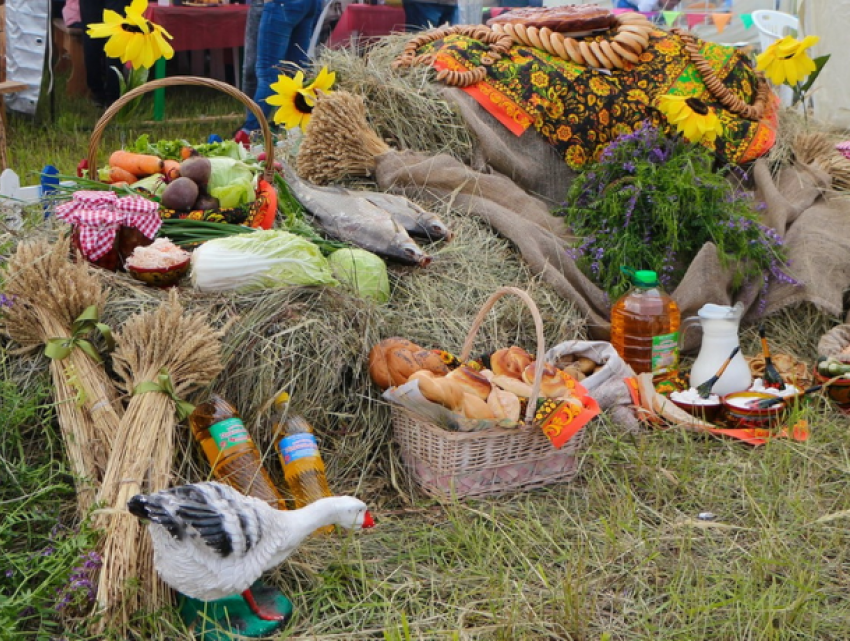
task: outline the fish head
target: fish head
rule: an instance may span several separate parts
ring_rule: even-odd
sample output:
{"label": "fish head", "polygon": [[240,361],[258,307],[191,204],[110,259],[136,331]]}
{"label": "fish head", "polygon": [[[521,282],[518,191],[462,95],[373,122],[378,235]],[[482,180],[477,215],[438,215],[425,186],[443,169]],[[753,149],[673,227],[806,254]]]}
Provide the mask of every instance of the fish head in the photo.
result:
{"label": "fish head", "polygon": [[432,241],[439,240],[444,240],[449,241],[453,239],[453,234],[443,222],[436,219],[425,221],[422,226],[427,238]]}
{"label": "fish head", "polygon": [[405,233],[399,233],[394,237],[392,242],[386,253],[390,257],[403,264],[423,267],[427,267],[432,261],[432,257],[426,254],[418,244],[414,241]]}

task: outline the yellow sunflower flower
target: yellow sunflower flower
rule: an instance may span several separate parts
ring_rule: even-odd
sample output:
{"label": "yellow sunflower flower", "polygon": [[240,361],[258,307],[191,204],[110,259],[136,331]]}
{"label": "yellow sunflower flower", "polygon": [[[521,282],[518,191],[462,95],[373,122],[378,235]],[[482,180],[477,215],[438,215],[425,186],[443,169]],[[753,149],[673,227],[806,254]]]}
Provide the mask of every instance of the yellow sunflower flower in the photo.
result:
{"label": "yellow sunflower flower", "polygon": [[335,81],[336,76],[335,72],[329,72],[327,68],[323,66],[313,83],[307,87],[307,90],[311,95],[314,102],[317,91],[329,92]]}
{"label": "yellow sunflower flower", "polygon": [[813,60],[807,55],[806,50],[816,44],[819,40],[819,36],[808,36],[800,42],[791,36],[786,36],[771,44],[764,52],[757,56],[757,70],[763,71],[773,84],[779,85],[784,83],[793,86],[815,71],[816,66]]}
{"label": "yellow sunflower flower", "polygon": [[664,95],[659,98],[658,108],[666,117],[670,123],[677,126],[677,130],[689,141],[695,143],[704,140],[712,142],[723,133],[723,128],[715,112],[703,102],[696,98],[684,96]]}
{"label": "yellow sunflower flower", "polygon": [[280,75],[277,82],[272,84],[271,88],[274,93],[266,99],[268,104],[280,107],[273,115],[274,122],[282,125],[287,129],[298,127],[305,130],[310,119],[316,100],[318,91],[328,92],[335,81],[335,72],[329,72],[324,66],[313,82],[305,88],[304,83],[304,72],[298,71],[294,77]]}
{"label": "yellow sunflower flower", "polygon": [[134,69],[152,67],[159,58],[171,59],[175,52],[166,39],[172,39],[172,35],[159,26],[143,18],[148,6],[147,0],[133,0],[124,17],[112,10],[104,10],[103,17],[104,22],[90,24],[87,33],[91,38],[109,38],[104,48],[107,56],[120,59],[123,64],[129,62]]}

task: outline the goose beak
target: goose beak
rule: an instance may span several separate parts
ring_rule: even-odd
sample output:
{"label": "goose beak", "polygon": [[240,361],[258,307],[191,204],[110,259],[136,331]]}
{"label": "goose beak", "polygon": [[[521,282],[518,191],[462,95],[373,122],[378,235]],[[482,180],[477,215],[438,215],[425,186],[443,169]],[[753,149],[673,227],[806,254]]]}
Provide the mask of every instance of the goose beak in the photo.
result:
{"label": "goose beak", "polygon": [[363,519],[363,522],[361,526],[362,529],[372,528],[375,524],[374,520],[369,511],[365,511]]}

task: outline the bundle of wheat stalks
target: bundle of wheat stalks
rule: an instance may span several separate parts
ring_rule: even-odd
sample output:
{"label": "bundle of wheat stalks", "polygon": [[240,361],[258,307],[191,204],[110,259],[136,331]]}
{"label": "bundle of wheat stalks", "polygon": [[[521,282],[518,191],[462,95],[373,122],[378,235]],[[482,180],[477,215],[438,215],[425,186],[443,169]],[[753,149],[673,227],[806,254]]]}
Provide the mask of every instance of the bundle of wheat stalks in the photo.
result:
{"label": "bundle of wheat stalks", "polygon": [[[212,328],[205,314],[187,314],[179,301],[176,290],[172,290],[167,300],[155,310],[131,316],[116,334],[116,348],[113,358],[114,368],[129,399],[126,411],[118,427],[98,498],[105,507],[97,516],[96,524],[107,533],[102,548],[103,567],[100,574],[97,599],[103,614],[99,626],[111,625],[126,631],[130,614],[141,607],[153,612],[167,603],[167,589],[159,582],[154,569],[150,541],[138,520],[126,510],[127,501],[136,494],[155,492],[169,487],[175,447],[176,430],[183,397],[194,388],[208,385],[221,370],[221,332]],[[130,579],[138,579],[138,586],[129,590]]]}
{"label": "bundle of wheat stalks", "polygon": [[[123,412],[113,385],[89,339],[98,312],[103,309],[106,294],[97,275],[86,261],[69,261],[70,241],[62,240],[52,243],[45,239],[38,239],[20,244],[7,263],[5,293],[14,303],[5,311],[4,331],[25,350],[43,348],[50,359],[49,365],[55,390],[57,417],[72,471],[77,480],[78,513],[85,515],[93,503],[96,489],[105,469],[113,438]],[[89,320],[79,318],[87,315]]]}
{"label": "bundle of wheat stalks", "polygon": [[797,161],[803,164],[819,166],[829,174],[832,180],[832,185],[837,191],[850,191],[850,161],[841,154],[836,148],[834,140],[822,132],[809,132],[797,135],[793,142],[793,152]]}
{"label": "bundle of wheat stalks", "polygon": [[327,94],[322,94],[318,97],[296,159],[296,169],[299,175],[316,184],[327,184],[348,176],[368,176],[375,170],[375,157],[389,151],[389,147],[367,123],[364,101],[360,96],[344,91],[337,91]]}

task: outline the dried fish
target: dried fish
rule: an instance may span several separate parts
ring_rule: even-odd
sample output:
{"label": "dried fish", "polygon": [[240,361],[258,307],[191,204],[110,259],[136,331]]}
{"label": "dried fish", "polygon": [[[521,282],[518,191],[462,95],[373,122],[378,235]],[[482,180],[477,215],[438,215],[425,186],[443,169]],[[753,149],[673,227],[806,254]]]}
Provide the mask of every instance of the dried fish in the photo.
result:
{"label": "dried fish", "polygon": [[290,167],[284,164],[284,176],[293,194],[323,231],[333,238],[350,243],[384,257],[409,265],[427,266],[432,260],[410,236],[406,230],[394,220],[389,213],[366,198],[339,187],[319,187],[300,179]]}
{"label": "dried fish", "polygon": [[426,210],[403,196],[381,192],[370,192],[362,191],[352,193],[363,197],[389,213],[391,217],[409,233],[413,236],[424,238],[430,241],[445,240],[451,240],[453,234],[438,216],[434,213]]}

